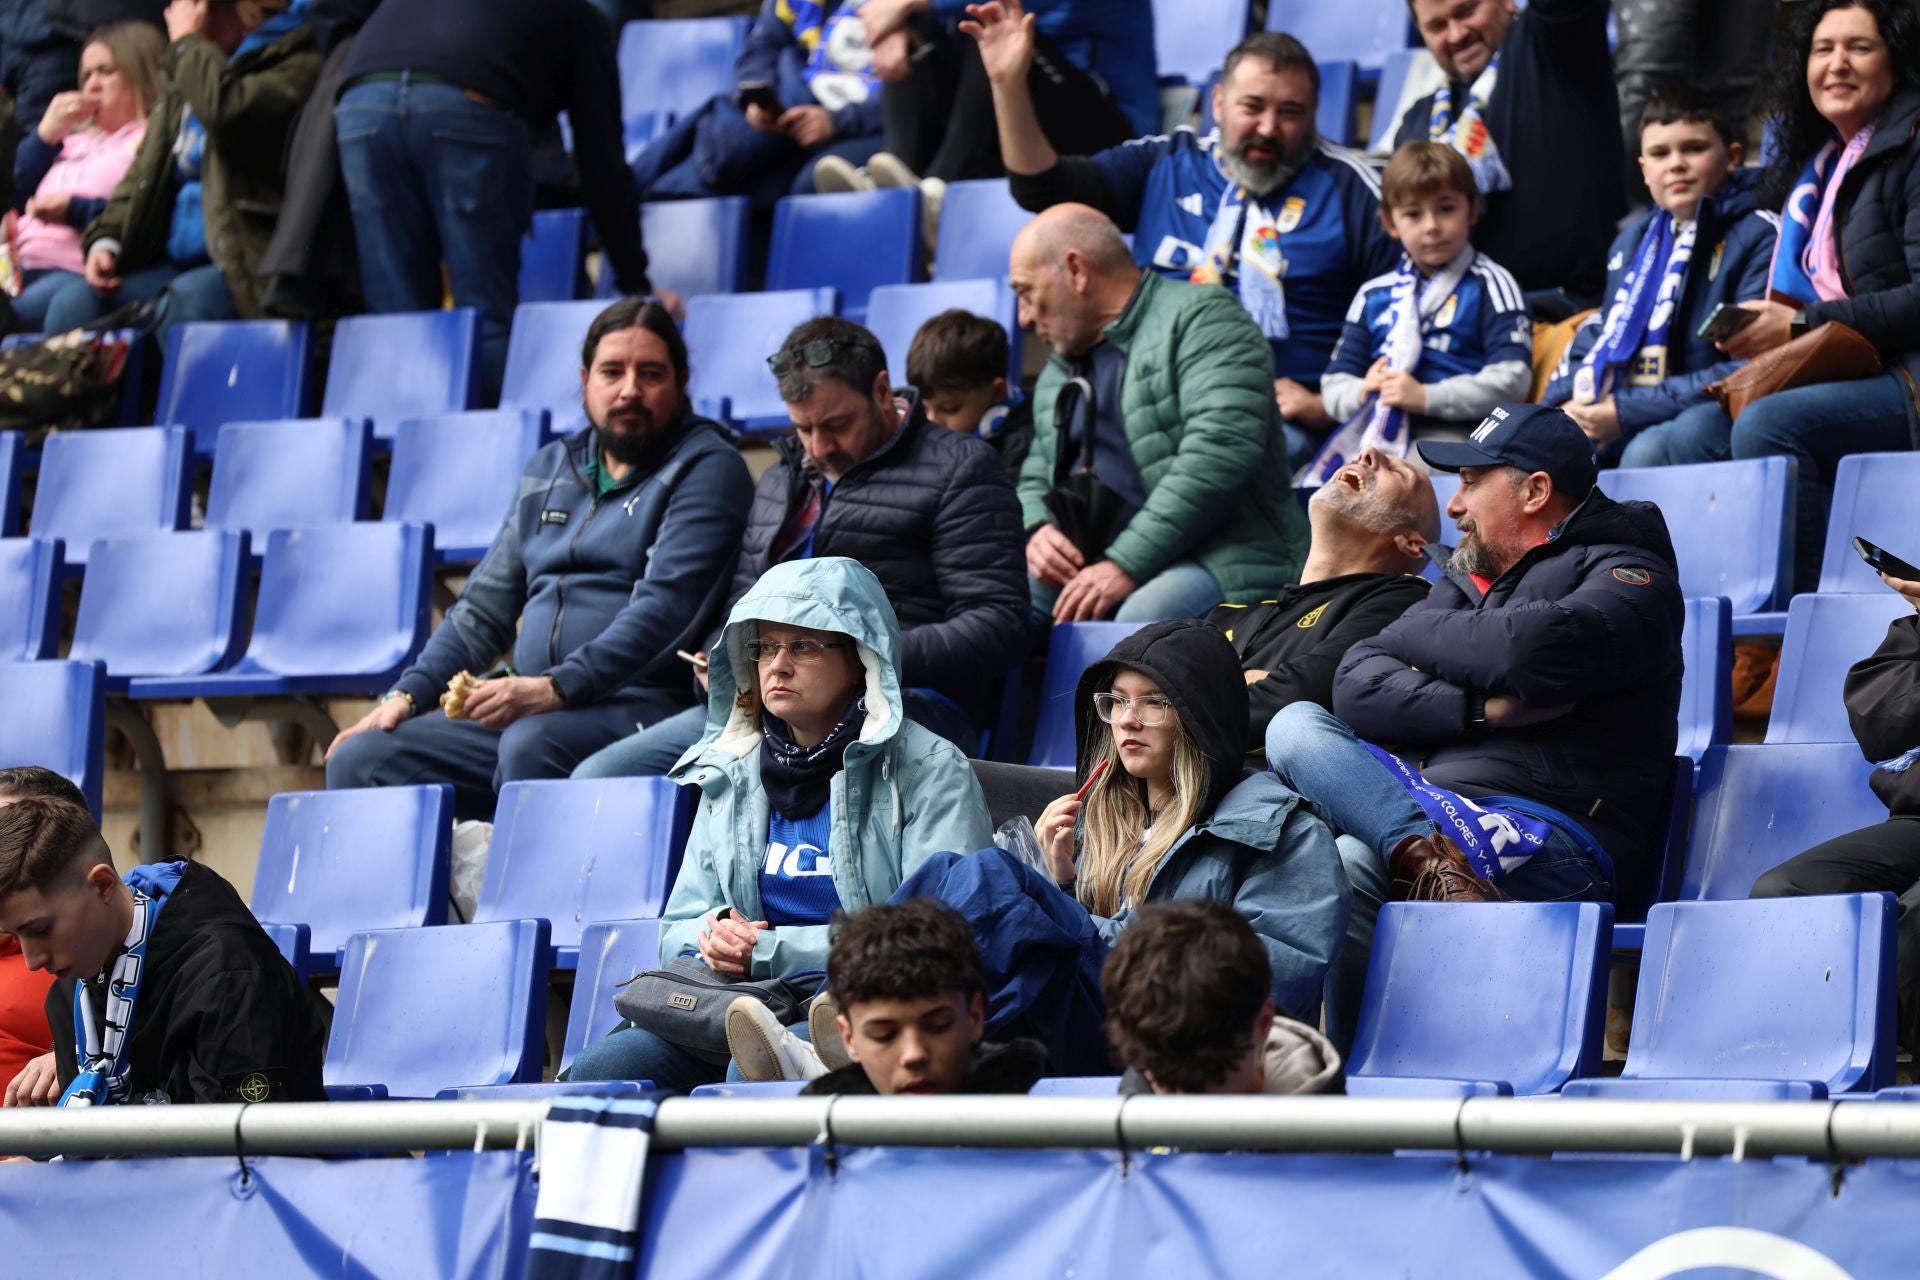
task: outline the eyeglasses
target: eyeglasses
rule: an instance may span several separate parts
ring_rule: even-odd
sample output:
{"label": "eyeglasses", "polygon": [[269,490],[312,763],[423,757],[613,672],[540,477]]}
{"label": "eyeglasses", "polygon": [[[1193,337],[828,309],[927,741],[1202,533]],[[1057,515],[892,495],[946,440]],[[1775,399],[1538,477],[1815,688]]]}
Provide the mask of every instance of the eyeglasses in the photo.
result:
{"label": "eyeglasses", "polygon": [[1167,698],[1154,696],[1130,699],[1111,693],[1096,693],[1092,699],[1095,711],[1100,720],[1110,724],[1130,712],[1139,724],[1149,727],[1157,726],[1165,722],[1173,705]]}
{"label": "eyeglasses", "polygon": [[801,639],[789,642],[749,641],[745,647],[747,656],[755,665],[763,665],[772,660],[784,649],[795,665],[810,665],[822,662],[827,650],[840,650],[846,648],[845,643]]}
{"label": "eyeglasses", "polygon": [[865,350],[878,353],[879,349],[871,343],[859,340],[833,338],[810,341],[799,346],[784,349],[767,358],[768,367],[776,377],[782,377],[801,365],[818,368],[830,365],[841,350]]}

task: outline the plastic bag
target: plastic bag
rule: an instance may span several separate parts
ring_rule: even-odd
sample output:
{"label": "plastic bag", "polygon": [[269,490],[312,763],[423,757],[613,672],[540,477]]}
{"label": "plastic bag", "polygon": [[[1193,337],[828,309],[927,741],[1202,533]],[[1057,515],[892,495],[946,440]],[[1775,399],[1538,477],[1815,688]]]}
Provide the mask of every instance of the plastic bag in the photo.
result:
{"label": "plastic bag", "polygon": [[994,833],[993,841],[996,846],[1012,855],[1050,881],[1054,879],[1048,860],[1030,820],[1025,815],[1018,815],[1003,823]]}

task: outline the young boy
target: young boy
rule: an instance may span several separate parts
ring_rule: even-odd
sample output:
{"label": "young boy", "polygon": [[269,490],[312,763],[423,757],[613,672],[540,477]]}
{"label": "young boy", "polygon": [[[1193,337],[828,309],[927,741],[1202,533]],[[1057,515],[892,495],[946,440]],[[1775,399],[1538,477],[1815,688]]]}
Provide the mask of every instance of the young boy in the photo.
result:
{"label": "young boy", "polygon": [[[52,1037],[44,1008],[53,975],[28,970],[18,942],[12,936],[0,933],[0,1100],[10,1083],[28,1064],[52,1051]],[[26,796],[49,796],[85,809],[85,797],[70,780],[43,767],[26,766],[0,769],[0,806]]]}
{"label": "young boy", "polygon": [[1672,88],[1653,97],[1642,115],[1640,167],[1656,207],[1623,229],[1611,248],[1606,295],[1611,303],[1581,326],[1541,402],[1562,407],[1587,433],[1604,460],[1616,454],[1622,467],[1718,461],[1730,456],[1730,425],[1724,413],[1703,389],[1739,367],[1698,332],[1717,308],[1764,297],[1779,223],[1777,214],[1757,209],[1757,176],[1740,168],[1743,151],[1735,121],[1689,90]]}
{"label": "young boy", "polygon": [[1279,1016],[1270,995],[1270,967],[1264,947],[1239,912],[1223,902],[1196,900],[1140,908],[1109,954],[1102,972],[1109,1040],[1125,1067],[1121,1093],[1283,1094],[1341,1092],[1344,1086],[1340,1056],[1324,1035],[1308,1025]]}
{"label": "young boy", "polygon": [[1032,407],[1008,381],[1009,341],[999,323],[960,309],[950,309],[927,320],[916,333],[907,355],[907,381],[920,392],[929,419],[949,430],[982,438],[994,447],[1016,480],[1033,436]]}
{"label": "young boy", "polygon": [[1506,270],[1474,249],[1468,238],[1480,212],[1480,196],[1467,160],[1449,145],[1411,141],[1395,152],[1383,173],[1380,218],[1387,231],[1404,249],[1395,271],[1366,282],[1355,296],[1321,388],[1326,409],[1338,426],[1296,483],[1318,486],[1368,444],[1405,457],[1415,439],[1462,439],[1496,404],[1525,399],[1531,380],[1531,318],[1523,291]]}
{"label": "young boy", "polygon": [[58,980],[46,1004],[56,1047],[24,1068],[6,1090],[7,1105],[101,1105],[117,1103],[325,1100],[320,1075],[327,1031],[317,1002],[268,938],[230,885],[207,867],[180,861],[142,864],[122,878],[116,874],[108,848],[85,810],[63,800],[30,795],[0,806],[0,931],[18,939],[30,968],[49,972]]}

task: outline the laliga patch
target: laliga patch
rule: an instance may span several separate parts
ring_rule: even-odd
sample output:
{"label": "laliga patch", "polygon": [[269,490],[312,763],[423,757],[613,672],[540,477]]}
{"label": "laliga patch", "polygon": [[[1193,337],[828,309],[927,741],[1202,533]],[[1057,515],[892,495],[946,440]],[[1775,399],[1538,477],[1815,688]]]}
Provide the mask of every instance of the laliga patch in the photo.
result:
{"label": "laliga patch", "polygon": [[1641,567],[1615,567],[1611,572],[1613,577],[1624,584],[1636,586],[1645,586],[1650,584],[1652,577],[1650,572]]}

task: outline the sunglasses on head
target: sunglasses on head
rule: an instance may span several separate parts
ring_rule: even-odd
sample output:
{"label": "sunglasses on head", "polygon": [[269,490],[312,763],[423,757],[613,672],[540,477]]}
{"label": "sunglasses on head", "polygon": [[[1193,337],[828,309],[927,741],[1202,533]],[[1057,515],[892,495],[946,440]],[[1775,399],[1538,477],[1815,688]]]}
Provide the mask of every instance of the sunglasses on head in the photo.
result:
{"label": "sunglasses on head", "polygon": [[795,347],[786,348],[767,358],[768,367],[776,377],[784,376],[794,369],[803,366],[817,368],[829,365],[841,351],[861,349],[876,352],[879,348],[863,340],[830,338],[814,340]]}

